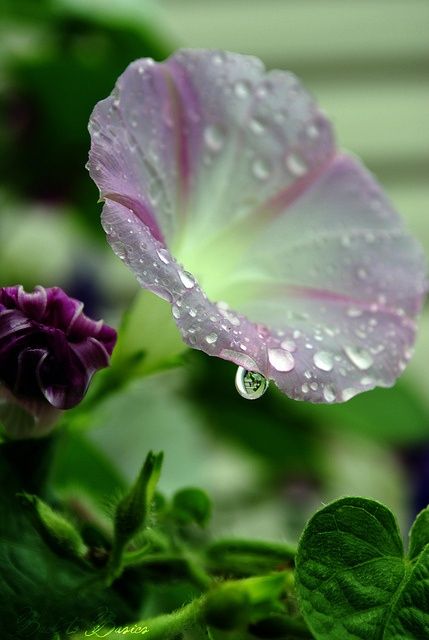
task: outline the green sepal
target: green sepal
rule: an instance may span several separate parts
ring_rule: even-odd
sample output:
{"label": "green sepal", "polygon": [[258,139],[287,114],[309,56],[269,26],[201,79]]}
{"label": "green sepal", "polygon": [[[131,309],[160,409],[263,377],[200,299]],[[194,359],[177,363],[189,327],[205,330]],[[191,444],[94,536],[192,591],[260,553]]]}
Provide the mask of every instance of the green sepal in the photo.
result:
{"label": "green sepal", "polygon": [[25,493],[20,493],[16,495],[21,501],[23,505],[31,509],[32,515],[34,519],[36,527],[47,544],[55,551],[60,554],[68,555],[79,558],[83,558],[87,550],[87,548],[79,532],[72,523],[61,514],[55,511],[45,502],[36,496]]}
{"label": "green sepal", "polygon": [[107,581],[110,585],[122,572],[124,560],[123,556],[127,544],[141,532],[147,524],[149,514],[162,467],[163,452],[156,454],[149,452],[137,479],[128,493],[121,499],[116,508],[114,516],[114,540],[107,573]]}

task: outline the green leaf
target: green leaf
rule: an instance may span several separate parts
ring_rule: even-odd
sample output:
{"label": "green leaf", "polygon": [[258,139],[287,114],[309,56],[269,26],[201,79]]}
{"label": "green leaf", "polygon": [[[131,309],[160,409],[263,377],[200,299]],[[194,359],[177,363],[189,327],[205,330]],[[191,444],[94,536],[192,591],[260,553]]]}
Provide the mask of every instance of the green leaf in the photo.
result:
{"label": "green leaf", "polygon": [[[31,509],[24,505],[17,495],[30,487],[26,471],[42,479],[35,484],[35,488],[43,479],[46,454],[43,447],[37,442],[7,443],[0,446],[0,592],[2,640],[16,640],[16,638],[33,637],[39,640],[51,640],[56,633],[66,633],[67,629],[83,629],[87,626],[92,627],[101,610],[118,624],[135,617],[135,612],[122,596],[119,589],[106,589],[100,578],[100,572],[85,559],[75,558],[48,543],[43,535]],[[28,452],[33,447],[33,459],[28,459]]]}
{"label": "green leaf", "polygon": [[411,532],[410,554],[406,558],[395,517],[385,506],[372,500],[361,498],[343,498],[332,503],[315,514],[304,531],[298,548],[296,577],[301,609],[306,621],[317,640],[419,640],[429,637],[429,545],[424,543],[429,540],[426,511],[421,513]]}
{"label": "green leaf", "polygon": [[51,473],[51,481],[54,486],[61,494],[76,491],[90,496],[100,505],[104,505],[107,498],[122,494],[126,488],[126,483],[114,463],[97,447],[86,438],[85,434],[69,430],[64,430],[59,441]]}
{"label": "green leaf", "polygon": [[414,560],[423,551],[425,546],[429,543],[429,507],[428,507],[419,513],[414,523],[410,532],[410,541],[408,553],[409,559]]}
{"label": "green leaf", "polygon": [[[427,438],[428,410],[426,404],[410,383],[402,379],[392,388],[377,388],[369,392],[360,394],[347,402],[333,405],[313,405],[309,403],[301,403],[295,408],[298,415],[304,420],[315,422],[320,425],[339,428],[341,432],[349,431],[368,436],[385,444],[389,443],[399,445],[421,441]],[[286,400],[285,405],[294,401]]]}
{"label": "green leaf", "polygon": [[184,353],[187,348],[174,321],[169,303],[148,291],[144,290],[138,293],[130,307],[125,314],[119,331],[118,342],[115,348],[110,369],[112,373],[118,371],[126,378],[138,377],[161,370],[177,363],[178,356]]}

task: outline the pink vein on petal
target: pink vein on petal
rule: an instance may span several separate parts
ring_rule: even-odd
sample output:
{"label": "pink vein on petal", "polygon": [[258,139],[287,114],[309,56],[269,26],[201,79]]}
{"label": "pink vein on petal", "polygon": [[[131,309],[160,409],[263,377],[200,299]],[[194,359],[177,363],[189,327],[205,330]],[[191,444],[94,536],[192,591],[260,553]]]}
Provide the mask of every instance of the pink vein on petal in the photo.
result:
{"label": "pink vein on petal", "polygon": [[316,183],[321,179],[335,161],[341,157],[335,150],[323,162],[301,177],[297,179],[290,185],[270,198],[264,203],[257,207],[256,213],[260,214],[269,212],[273,215],[278,215],[291,206],[297,199],[303,195]]}
{"label": "pink vein on petal", "polygon": [[[365,311],[375,311],[384,313],[398,317],[402,316],[399,310],[376,301],[371,301],[359,300],[350,296],[323,289],[308,287],[289,285],[285,285],[280,287],[286,294],[292,297],[296,297],[349,304]],[[420,297],[416,295],[416,307]],[[273,289],[278,290],[278,288],[270,286],[270,290]]]}
{"label": "pink vein on petal", "polygon": [[180,190],[180,195],[183,203],[187,202],[190,186],[191,164],[190,156],[188,128],[186,121],[186,116],[187,110],[198,110],[198,106],[196,96],[188,82],[185,71],[177,61],[171,59],[165,65],[165,78],[168,86],[172,107],[172,114],[174,118],[174,124],[176,132],[176,149],[177,165],[179,170]]}
{"label": "pink vein on petal", "polygon": [[136,215],[149,229],[154,238],[164,244],[165,242],[161,231],[154,215],[147,206],[144,205],[141,200],[138,200],[130,196],[117,193],[107,193],[103,195],[104,199],[113,201],[118,203],[133,211]]}

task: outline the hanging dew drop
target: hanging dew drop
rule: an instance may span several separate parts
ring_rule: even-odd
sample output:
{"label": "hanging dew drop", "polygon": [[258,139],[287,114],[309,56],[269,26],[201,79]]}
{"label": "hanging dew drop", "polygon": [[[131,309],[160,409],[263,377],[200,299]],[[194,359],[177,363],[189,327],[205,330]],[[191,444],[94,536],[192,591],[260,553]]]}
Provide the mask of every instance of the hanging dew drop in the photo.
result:
{"label": "hanging dew drop", "polygon": [[238,367],[235,379],[235,385],[238,392],[244,399],[253,400],[260,398],[266,391],[269,385],[269,382],[262,374],[248,370],[243,367]]}

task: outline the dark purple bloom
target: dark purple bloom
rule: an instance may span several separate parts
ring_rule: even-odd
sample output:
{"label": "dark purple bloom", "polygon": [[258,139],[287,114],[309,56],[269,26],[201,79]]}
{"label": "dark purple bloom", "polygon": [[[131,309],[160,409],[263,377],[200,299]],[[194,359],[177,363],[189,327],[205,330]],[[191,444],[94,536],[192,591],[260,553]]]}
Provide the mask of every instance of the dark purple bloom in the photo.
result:
{"label": "dark purple bloom", "polygon": [[27,293],[22,286],[0,287],[0,383],[3,387],[3,395],[13,396],[25,407],[39,414],[52,407],[62,410],[74,407],[83,399],[92,377],[96,371],[107,366],[116,341],[116,331],[101,321],[94,321],[83,314],[83,303],[67,296],[60,287],[48,288],[37,286],[33,293]]}

